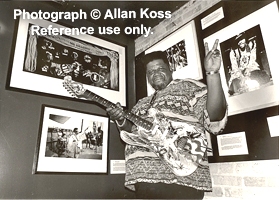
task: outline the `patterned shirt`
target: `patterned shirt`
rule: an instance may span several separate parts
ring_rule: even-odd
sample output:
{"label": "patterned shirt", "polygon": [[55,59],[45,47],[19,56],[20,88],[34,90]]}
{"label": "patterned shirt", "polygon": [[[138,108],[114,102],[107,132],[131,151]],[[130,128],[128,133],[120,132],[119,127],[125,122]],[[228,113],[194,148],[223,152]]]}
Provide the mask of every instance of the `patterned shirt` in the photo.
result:
{"label": "patterned shirt", "polygon": [[[159,112],[163,113],[165,117],[170,119],[175,118],[183,121],[195,126],[202,130],[204,135],[207,132],[214,134],[221,133],[225,126],[227,121],[227,111],[225,116],[221,121],[215,122],[210,122],[206,108],[207,92],[207,88],[205,84],[191,79],[187,79],[183,80],[174,80],[164,89],[156,92],[152,95],[139,100],[137,104],[133,108],[131,112],[148,120],[152,120],[148,115],[148,111],[151,107],[156,108]],[[125,185],[128,189],[135,190],[134,184],[138,182],[157,183],[176,184],[195,188],[199,190],[208,191],[212,191],[212,186],[209,168],[206,153],[205,154],[202,161],[197,168],[192,174],[185,176],[177,176],[167,167],[155,153],[145,147],[135,146],[127,144],[125,151],[126,168]],[[133,133],[137,134],[137,127],[133,125],[132,130]]]}

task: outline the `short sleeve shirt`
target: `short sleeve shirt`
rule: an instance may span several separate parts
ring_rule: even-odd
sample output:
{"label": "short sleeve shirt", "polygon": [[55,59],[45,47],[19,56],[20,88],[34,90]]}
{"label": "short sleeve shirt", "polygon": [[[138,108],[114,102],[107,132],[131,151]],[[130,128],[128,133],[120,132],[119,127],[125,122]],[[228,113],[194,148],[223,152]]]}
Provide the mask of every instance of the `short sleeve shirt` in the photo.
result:
{"label": "short sleeve shirt", "polygon": [[[167,118],[174,119],[178,119],[197,127],[202,130],[204,134],[208,133],[217,134],[221,133],[225,126],[227,121],[227,112],[222,120],[215,122],[210,122],[206,108],[207,93],[207,89],[206,85],[198,81],[190,79],[186,79],[184,80],[174,80],[164,89],[156,92],[156,96],[152,95],[139,100],[137,104],[133,107],[132,112],[137,115],[148,120],[152,120],[148,114],[148,110],[152,107],[164,114]],[[203,160],[192,174],[185,176],[177,176],[166,166],[156,154],[147,148],[139,146],[135,146],[127,144],[125,151],[126,167],[125,186],[131,190],[135,190],[134,184],[138,182],[157,183],[176,184],[191,187],[199,190],[208,191],[212,191],[212,185],[206,153],[203,158]],[[133,126],[132,131],[133,133],[137,134],[137,127]]]}

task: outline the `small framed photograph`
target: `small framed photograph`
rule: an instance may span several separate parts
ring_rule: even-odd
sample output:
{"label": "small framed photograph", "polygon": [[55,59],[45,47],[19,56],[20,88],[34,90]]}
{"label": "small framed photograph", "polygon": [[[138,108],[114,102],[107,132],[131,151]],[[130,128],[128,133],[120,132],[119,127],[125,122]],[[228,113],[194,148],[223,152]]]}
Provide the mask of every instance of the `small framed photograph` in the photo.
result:
{"label": "small framed photograph", "polygon": [[[151,47],[145,51],[145,54],[155,51],[164,51],[166,54],[169,61],[170,67],[173,72],[173,79],[179,79],[192,78],[198,80],[203,78],[199,52],[196,33],[195,25],[194,21],[191,21],[168,36]],[[147,94],[149,95],[153,93],[154,89],[147,82]]]}
{"label": "small framed photograph", "polygon": [[60,108],[44,105],[42,105],[42,112],[41,121],[38,140],[38,144],[36,150],[35,160],[33,170],[33,174],[42,173],[107,173],[108,138],[109,124],[109,118],[105,116],[102,116],[89,113],[85,113],[72,110],[67,110]]}
{"label": "small framed photograph", "polygon": [[[18,21],[18,26],[16,36],[13,60],[10,71],[8,88],[25,92],[45,94],[49,94],[62,97],[74,98],[66,92],[62,85],[63,78],[70,75],[72,79],[85,85],[86,89],[93,91],[97,94],[106,99],[113,101],[114,103],[119,102],[126,107],[126,47],[91,35],[83,33],[86,28],[94,28],[92,27],[70,28],[45,20],[24,19],[21,17]],[[59,30],[59,34],[52,33],[55,30]],[[51,33],[43,34],[48,30],[52,30]]]}
{"label": "small framed photograph", "polygon": [[279,45],[278,33],[279,33],[278,29],[274,29],[274,23],[270,23],[270,18],[274,22],[279,21],[279,16],[277,4],[278,3],[274,2],[252,13],[230,25],[224,28],[204,39],[204,42],[208,42],[211,47],[215,40],[219,38],[219,47],[222,57],[220,72],[222,85],[228,104],[228,114],[233,115],[277,105],[279,102],[279,74],[277,49]]}

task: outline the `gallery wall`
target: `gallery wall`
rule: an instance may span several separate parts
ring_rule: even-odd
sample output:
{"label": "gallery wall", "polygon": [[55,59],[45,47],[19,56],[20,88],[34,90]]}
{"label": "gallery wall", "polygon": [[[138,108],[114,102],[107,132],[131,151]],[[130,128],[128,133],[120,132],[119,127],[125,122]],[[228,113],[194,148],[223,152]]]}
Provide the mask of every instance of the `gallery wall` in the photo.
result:
{"label": "gallery wall", "polygon": [[[0,148],[0,198],[37,198],[60,199],[65,198],[78,199],[85,198],[98,199],[102,198],[106,199],[111,198],[119,199],[130,198],[134,198],[134,194],[124,188],[124,174],[113,175],[109,173],[109,167],[107,174],[32,174],[32,171],[40,126],[42,104],[61,107],[61,108],[78,110],[102,115],[106,115],[105,110],[94,104],[46,95],[33,94],[20,91],[14,91],[6,88],[8,71],[12,61],[14,34],[16,22],[13,18],[13,9],[20,7],[30,10],[35,10],[38,8],[54,10],[54,8],[46,7],[43,2],[23,3],[0,2],[0,21],[1,25],[0,36],[1,40],[0,65]],[[271,138],[268,127],[266,118],[272,116],[278,115],[278,105],[237,115],[229,117],[229,121],[224,133],[227,134],[244,130],[249,138],[248,144],[251,152],[248,156],[220,157],[216,146],[216,138],[212,138],[215,153],[214,157],[210,158],[212,163],[221,162],[274,159],[278,158],[278,138]],[[134,57],[133,52],[135,52],[134,42],[123,36],[116,36],[114,40],[126,46],[129,53],[127,60],[127,83],[127,100],[129,109],[135,103],[136,99],[134,80],[135,74],[139,75],[140,71],[134,71]],[[113,160],[124,160],[124,144],[120,139],[115,124],[110,123],[110,128],[108,142],[108,161]],[[233,15],[235,12],[232,8],[230,19],[235,20],[240,19],[250,12],[262,7],[265,3],[250,4],[245,7],[232,5],[228,7],[237,7],[243,12],[237,12],[240,15]],[[223,22],[203,32],[197,32],[198,35],[201,57],[203,56],[202,39],[211,34],[216,30],[216,26],[224,27]],[[94,26],[83,21],[78,24],[73,23],[68,25],[75,26]],[[217,7],[213,7],[212,9],[200,16],[197,20],[213,11]],[[146,92],[142,86],[141,84],[141,91]],[[227,180],[230,182],[230,176]]]}
{"label": "gallery wall", "polygon": [[[216,136],[212,136],[213,157],[208,158],[210,162],[224,162],[247,161],[277,159],[279,159],[279,142],[278,137],[272,137],[267,120],[269,117],[278,116],[279,113],[278,100],[271,105],[269,102],[265,102],[257,107],[248,107],[255,102],[260,102],[260,97],[253,93],[252,92],[250,101],[245,106],[245,98],[241,100],[237,98],[242,94],[227,98],[229,109],[235,109],[235,104],[239,104],[237,113],[230,112],[227,125],[223,133],[228,135],[236,133],[242,133],[245,135],[248,152],[247,154],[238,155],[233,153],[230,155],[224,155],[220,156],[220,150],[223,145],[218,144]],[[236,2],[230,1],[224,2],[222,1],[209,9],[200,15],[195,20],[198,31],[197,37],[200,38],[200,43],[204,42],[204,38],[208,38],[212,35],[218,37],[216,32],[220,32],[219,36],[226,33],[221,31],[228,29],[226,27],[232,27],[241,31],[237,33],[245,32],[248,34],[251,26],[252,28],[255,24],[261,27],[263,33],[264,31],[266,21],[266,27],[273,27],[267,20],[263,23],[255,17],[259,11],[272,3],[278,19],[278,1],[260,1],[256,3],[253,1],[244,1]],[[200,21],[205,17],[222,6],[224,13],[224,18],[210,26],[202,30]],[[267,56],[270,61],[276,57],[276,55],[272,53],[273,46],[272,45],[267,49],[269,41],[270,36],[263,34],[263,42],[266,47],[266,52],[271,52]],[[224,43],[230,39],[217,38],[220,39],[221,50],[224,51]],[[267,94],[263,92],[260,96],[269,96],[267,100],[276,95],[276,90],[274,90],[274,94]],[[271,69],[273,66],[273,73],[276,77],[277,71],[276,64],[272,63],[270,67]],[[258,39],[257,51],[260,52],[260,43]],[[226,57],[224,52],[222,52],[223,64]],[[261,18],[268,17],[268,13],[265,13]],[[231,37],[233,38],[237,35],[231,32]],[[200,51],[203,52],[203,46],[200,44]],[[238,100],[235,101],[231,101],[232,97]],[[278,32],[278,27],[274,30]],[[272,79],[277,82],[275,77]],[[273,45],[278,42],[274,41]],[[249,16],[253,16],[248,20]],[[224,64],[224,68],[228,67]],[[224,87],[224,92],[227,92]],[[246,19],[245,23],[242,22]],[[248,95],[246,98],[249,99]]]}
{"label": "gallery wall", "polygon": [[[216,136],[212,136],[213,156],[209,157],[209,164],[213,185],[213,192],[205,192],[205,199],[211,200],[224,199],[274,199],[278,193],[279,181],[279,161],[278,157],[279,151],[279,144],[278,137],[271,137],[267,118],[274,116],[278,118],[279,110],[279,106],[272,106],[261,109],[257,109],[253,111],[233,115],[228,118],[228,123],[224,131],[224,135],[230,135],[230,133],[245,132],[247,139],[249,155],[219,156]],[[171,19],[160,24],[152,29],[155,34],[149,38],[141,37],[137,38],[135,42],[136,58],[136,74],[145,74],[137,65],[140,61],[141,57],[145,50],[151,47],[166,36],[170,35],[181,26],[195,18],[201,58],[202,60],[204,55],[203,38],[208,36],[221,29],[270,3],[271,1],[266,1],[222,1],[222,4],[217,1],[196,1],[190,6],[187,4],[179,9],[173,14]],[[225,8],[224,12],[225,18],[214,25],[210,26],[205,30],[201,32],[201,19],[222,6]],[[137,98],[142,98],[147,92],[147,88],[142,86],[142,79],[140,85],[136,85]],[[276,21],[272,18],[266,22],[275,28],[273,29],[278,31],[278,26],[274,24]],[[202,10],[208,6],[208,2],[217,4],[206,11]],[[278,126],[275,125],[276,132],[278,134]],[[197,16],[194,11],[200,12]],[[243,29],[248,27],[244,24]],[[255,97],[253,100],[258,101]],[[266,16],[271,16],[267,13]]]}
{"label": "gallery wall", "polygon": [[[258,103],[261,97],[266,97],[267,101],[276,96],[276,90],[272,90],[275,92],[267,95],[264,90],[260,96],[252,96],[256,93],[250,93],[251,97],[249,101],[244,97],[238,100],[241,95],[232,96],[237,100],[233,102],[228,101],[229,110],[235,109],[235,104],[238,104],[238,112],[233,113],[229,113],[228,123],[222,135],[233,136],[234,133],[240,133],[246,136],[248,153],[237,155],[233,153],[229,156],[220,156],[218,146],[216,135],[211,137],[213,150],[213,156],[209,156],[209,161],[214,163],[219,162],[250,161],[253,160],[279,159],[279,152],[278,137],[272,137],[267,120],[267,118],[274,116],[278,116],[279,111],[278,104],[278,99],[271,104],[269,102],[263,102],[257,106],[252,107],[253,103]],[[195,26],[203,77],[200,81],[206,82],[204,68],[203,70],[204,44],[205,40],[211,36],[216,39],[222,39],[214,36],[215,33],[225,30],[230,25],[235,24],[231,30],[237,28],[243,31],[247,31],[252,25],[259,23],[264,32],[265,27],[269,27],[273,28],[272,22],[265,19],[263,23],[252,18],[244,23],[238,21],[245,19],[250,15],[265,7],[274,1],[270,0],[268,1],[242,1],[224,1],[218,2],[210,8],[191,19],[195,22]],[[168,21],[169,24],[177,24],[176,30],[166,30],[167,26],[164,27],[160,25],[153,28],[154,33],[164,33],[165,37],[160,40],[168,41],[177,40],[176,38],[170,39],[175,33],[181,30],[188,21],[183,24],[181,19],[183,18],[185,12],[189,11],[185,8],[180,8],[174,15],[171,21]],[[136,57],[136,74],[144,74],[142,67],[141,59],[147,49],[161,45],[161,41],[153,41],[147,38],[141,37],[136,39],[136,51],[138,54]],[[267,37],[263,37],[263,41],[269,49],[270,55],[267,55],[271,61],[273,57],[274,62],[271,67],[273,67],[273,74],[277,77],[277,70],[276,66],[277,62],[276,55],[273,50],[278,42],[277,40],[269,40],[277,37],[268,35],[268,34],[279,30],[275,25],[274,31],[266,31]],[[201,25],[201,20],[221,8],[223,9],[224,17],[211,25],[203,29]],[[136,91],[137,99],[144,97],[147,93],[147,85],[143,86],[146,82],[136,76]],[[207,6],[207,2],[194,2],[188,10],[200,10],[205,6]],[[189,44],[184,44],[188,55],[193,50]],[[272,18],[270,13],[265,13],[262,17],[263,19]],[[273,6],[277,12],[278,8],[278,0],[276,5],[276,0]],[[226,34],[230,34],[233,38],[236,34],[227,32]],[[213,46],[213,38],[208,45]],[[191,67],[191,57],[187,59]],[[217,36],[223,36],[222,32]],[[223,71],[221,69],[220,74],[222,75]],[[220,40],[220,44],[225,42]],[[276,18],[278,20],[278,11]],[[259,44],[257,49],[260,49]],[[231,99],[231,96],[226,100]],[[276,78],[273,79],[277,82]],[[149,48],[143,49],[143,47]]]}
{"label": "gallery wall", "polygon": [[[124,160],[124,144],[119,137],[119,133],[114,123],[109,123],[108,144],[108,163],[107,173],[103,174],[82,173],[66,173],[68,174],[58,173],[32,174],[36,148],[40,130],[41,110],[43,104],[54,106],[65,109],[72,109],[77,111],[106,116],[106,113],[104,109],[91,102],[86,103],[67,98],[63,98],[47,95],[7,89],[6,87],[8,72],[12,62],[11,56],[13,53],[16,22],[13,18],[13,10],[16,8],[23,8],[27,10],[35,11],[39,8],[46,11],[55,11],[55,8],[46,5],[42,2],[6,2],[0,1],[0,23],[1,27],[0,34],[1,43],[0,54],[0,131],[0,198],[6,198],[10,199],[14,198],[57,199],[83,199],[88,198],[92,199],[107,198],[132,198],[134,194],[124,188],[124,174],[110,174],[110,160]],[[134,97],[133,80],[134,41],[122,36],[115,36],[113,41],[125,46],[128,52],[126,61],[127,63],[127,95],[128,107],[133,105],[135,101]],[[76,24],[72,23],[68,25],[77,27],[86,26],[95,26],[85,21],[80,21]]]}

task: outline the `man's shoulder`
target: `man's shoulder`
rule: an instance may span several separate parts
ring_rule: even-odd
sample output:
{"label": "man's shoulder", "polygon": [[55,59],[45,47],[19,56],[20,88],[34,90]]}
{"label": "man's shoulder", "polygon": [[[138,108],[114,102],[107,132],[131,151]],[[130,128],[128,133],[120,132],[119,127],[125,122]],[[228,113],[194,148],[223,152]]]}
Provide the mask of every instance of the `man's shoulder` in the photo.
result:
{"label": "man's shoulder", "polygon": [[197,86],[202,87],[206,86],[204,83],[198,80],[197,80],[190,78],[187,78],[183,79],[175,79],[173,80],[173,84],[185,84],[189,83],[197,85]]}
{"label": "man's shoulder", "polygon": [[140,99],[139,99],[135,105],[134,104],[133,110],[136,108],[145,104],[149,104],[150,100],[152,95],[144,97]]}
{"label": "man's shoulder", "polygon": [[138,104],[139,103],[149,102],[151,98],[152,95],[151,95],[144,97],[138,100]]}

